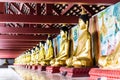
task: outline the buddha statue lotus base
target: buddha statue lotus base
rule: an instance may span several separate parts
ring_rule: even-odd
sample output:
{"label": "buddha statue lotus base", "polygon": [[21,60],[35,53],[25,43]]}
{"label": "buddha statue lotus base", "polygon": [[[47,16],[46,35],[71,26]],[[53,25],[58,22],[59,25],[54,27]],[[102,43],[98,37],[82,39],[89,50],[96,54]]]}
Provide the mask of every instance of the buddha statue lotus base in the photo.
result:
{"label": "buddha statue lotus base", "polygon": [[52,73],[59,73],[60,71],[60,67],[51,66],[47,66],[46,68],[47,72]]}
{"label": "buddha statue lotus base", "polygon": [[108,80],[120,80],[120,70],[110,70],[97,68],[92,68],[89,73],[90,77],[89,80],[103,80],[101,79]]}
{"label": "buddha statue lotus base", "polygon": [[32,65],[32,70],[37,70],[38,68],[38,66],[36,65]]}
{"label": "buddha statue lotus base", "polygon": [[40,71],[46,71],[46,66],[44,66],[38,65],[37,68],[38,66],[37,70]]}
{"label": "buddha statue lotus base", "polygon": [[65,76],[70,77],[88,77],[89,75],[89,70],[92,68],[73,68],[61,67],[60,69],[60,73]]}

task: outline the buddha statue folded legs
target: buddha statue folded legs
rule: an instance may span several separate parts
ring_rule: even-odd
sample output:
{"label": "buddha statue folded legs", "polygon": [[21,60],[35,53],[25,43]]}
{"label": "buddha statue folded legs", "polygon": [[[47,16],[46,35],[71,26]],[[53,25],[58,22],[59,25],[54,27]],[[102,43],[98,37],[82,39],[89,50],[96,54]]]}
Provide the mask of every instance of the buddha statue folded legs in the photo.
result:
{"label": "buddha statue folded legs", "polygon": [[66,63],[68,67],[73,67],[71,66],[78,67],[86,67],[94,65],[93,64],[92,58],[91,47],[91,39],[90,32],[89,34],[87,27],[88,29],[88,16],[85,14],[80,16],[78,27],[79,25],[79,32],[80,32],[78,40],[78,44],[76,49],[73,53],[70,58],[66,60]]}

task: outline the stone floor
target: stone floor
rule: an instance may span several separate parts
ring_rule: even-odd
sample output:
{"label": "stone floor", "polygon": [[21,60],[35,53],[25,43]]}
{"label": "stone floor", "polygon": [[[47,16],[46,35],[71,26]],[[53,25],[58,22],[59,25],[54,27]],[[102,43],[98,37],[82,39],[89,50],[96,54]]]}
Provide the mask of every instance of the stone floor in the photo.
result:
{"label": "stone floor", "polygon": [[9,68],[0,68],[0,80],[24,80],[21,78],[20,77],[13,69]]}
{"label": "stone floor", "polygon": [[22,68],[14,68],[14,70],[10,68],[0,68],[0,80],[88,80],[88,77],[81,77],[73,78],[62,76],[63,75],[56,73],[58,74],[53,73],[55,74],[48,73],[44,71],[40,72],[31,70],[29,70]]}

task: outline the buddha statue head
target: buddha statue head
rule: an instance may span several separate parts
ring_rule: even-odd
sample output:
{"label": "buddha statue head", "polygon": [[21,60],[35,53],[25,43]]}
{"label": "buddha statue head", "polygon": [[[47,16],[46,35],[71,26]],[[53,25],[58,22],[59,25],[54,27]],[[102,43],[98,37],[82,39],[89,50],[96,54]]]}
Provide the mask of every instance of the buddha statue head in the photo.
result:
{"label": "buddha statue head", "polygon": [[28,52],[29,56],[31,54],[31,50],[29,48]]}
{"label": "buddha statue head", "polygon": [[82,8],[81,15],[80,15],[78,23],[79,27],[80,30],[87,29],[88,25],[89,18],[87,13],[83,7]]}
{"label": "buddha statue head", "polygon": [[45,43],[45,41],[40,41],[39,46],[40,48],[44,47]]}
{"label": "buddha statue head", "polygon": [[61,38],[63,39],[67,39],[68,37],[68,28],[66,26],[62,26],[64,27],[61,27],[60,32]]}
{"label": "buddha statue head", "polygon": [[82,14],[79,18],[78,24],[79,26],[80,31],[81,30],[89,28],[88,27],[88,23],[89,17],[88,19],[88,14]]}
{"label": "buddha statue head", "polygon": [[39,51],[39,46],[38,44],[35,48],[35,52],[38,53]]}
{"label": "buddha statue head", "polygon": [[33,54],[35,53],[35,49],[34,47],[31,51],[32,55]]}
{"label": "buddha statue head", "polygon": [[46,42],[48,46],[51,45],[52,45],[52,38],[49,34]]}

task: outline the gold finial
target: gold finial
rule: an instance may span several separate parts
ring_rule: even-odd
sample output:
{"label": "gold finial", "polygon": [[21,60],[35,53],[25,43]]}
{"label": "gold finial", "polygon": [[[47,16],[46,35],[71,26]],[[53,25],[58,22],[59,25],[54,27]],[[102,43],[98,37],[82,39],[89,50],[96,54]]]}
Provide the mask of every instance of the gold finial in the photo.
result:
{"label": "gold finial", "polygon": [[62,27],[66,26],[66,24],[62,24]]}
{"label": "gold finial", "polygon": [[48,38],[49,37],[52,35],[48,34]]}
{"label": "gold finial", "polygon": [[86,14],[86,12],[84,8],[82,7],[81,6],[82,12],[81,10],[81,15]]}

